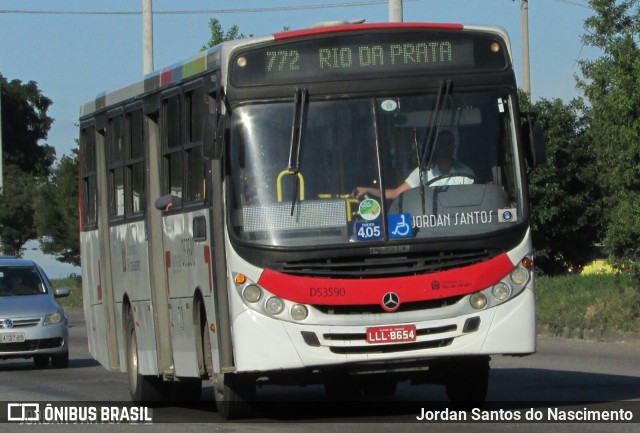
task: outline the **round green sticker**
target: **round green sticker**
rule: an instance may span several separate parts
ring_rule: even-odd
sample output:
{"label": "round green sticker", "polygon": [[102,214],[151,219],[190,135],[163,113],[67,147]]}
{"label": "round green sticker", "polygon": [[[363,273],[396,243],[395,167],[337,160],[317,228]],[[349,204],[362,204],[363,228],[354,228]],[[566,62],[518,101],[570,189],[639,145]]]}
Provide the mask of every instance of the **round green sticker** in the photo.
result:
{"label": "round green sticker", "polygon": [[359,208],[359,213],[362,218],[368,221],[374,220],[380,215],[381,207],[377,201],[373,199],[365,199],[360,203]]}

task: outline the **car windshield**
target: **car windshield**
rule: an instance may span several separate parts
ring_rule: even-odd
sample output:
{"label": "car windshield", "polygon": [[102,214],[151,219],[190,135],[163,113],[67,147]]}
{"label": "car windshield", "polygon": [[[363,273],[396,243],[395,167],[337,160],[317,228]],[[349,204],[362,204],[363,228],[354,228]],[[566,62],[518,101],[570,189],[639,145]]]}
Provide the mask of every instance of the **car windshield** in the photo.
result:
{"label": "car windshield", "polygon": [[35,267],[17,266],[2,266],[0,269],[0,297],[15,296],[23,296],[43,294],[47,293],[47,289]]}
{"label": "car windshield", "polygon": [[[523,218],[522,201],[512,96],[508,92],[493,90],[390,97],[311,101],[298,97],[295,101],[241,106],[233,111],[231,133],[232,223],[234,235],[244,242],[273,246],[309,246],[363,242],[429,241],[440,238],[460,238],[504,229]],[[406,182],[411,185],[395,197],[392,190]]]}

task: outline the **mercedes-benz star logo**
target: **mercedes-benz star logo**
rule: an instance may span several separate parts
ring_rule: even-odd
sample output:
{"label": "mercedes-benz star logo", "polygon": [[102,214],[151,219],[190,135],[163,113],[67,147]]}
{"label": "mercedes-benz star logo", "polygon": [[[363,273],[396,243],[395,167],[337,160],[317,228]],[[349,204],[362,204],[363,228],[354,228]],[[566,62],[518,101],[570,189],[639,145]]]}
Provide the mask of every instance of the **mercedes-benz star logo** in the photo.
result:
{"label": "mercedes-benz star logo", "polygon": [[13,328],[13,321],[10,319],[4,319],[3,323],[3,327],[6,329],[10,329]]}
{"label": "mercedes-benz star logo", "polygon": [[388,292],[383,296],[382,301],[382,306],[385,311],[391,312],[395,311],[399,308],[400,304],[400,298],[396,293],[392,292]]}

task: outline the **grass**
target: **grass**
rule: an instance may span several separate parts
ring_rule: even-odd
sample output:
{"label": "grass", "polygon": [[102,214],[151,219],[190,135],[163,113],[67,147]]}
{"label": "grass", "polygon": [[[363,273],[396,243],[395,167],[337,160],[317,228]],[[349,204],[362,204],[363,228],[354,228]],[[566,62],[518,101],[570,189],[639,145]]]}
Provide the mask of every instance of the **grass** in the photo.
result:
{"label": "grass", "polygon": [[640,332],[640,284],[632,275],[622,274],[590,275],[586,276],[578,275],[569,275],[557,277],[537,277],[536,282],[537,312],[539,323],[549,325],[553,331],[559,332],[566,327],[574,329],[608,330]]}
{"label": "grass", "polygon": [[[549,325],[552,331],[560,333],[564,328],[579,329],[628,331],[640,333],[640,283],[630,274],[608,274],[604,275],[570,275],[555,277],[540,276],[536,278],[537,316],[539,324]],[[55,280],[51,281],[54,287],[69,287],[72,294],[68,297],[58,299],[64,309],[82,309],[82,286],[80,277]]]}
{"label": "grass", "polygon": [[81,277],[71,277],[67,278],[50,280],[54,288],[65,287],[69,288],[71,292],[68,297],[58,298],[57,300],[64,309],[82,309],[82,282]]}

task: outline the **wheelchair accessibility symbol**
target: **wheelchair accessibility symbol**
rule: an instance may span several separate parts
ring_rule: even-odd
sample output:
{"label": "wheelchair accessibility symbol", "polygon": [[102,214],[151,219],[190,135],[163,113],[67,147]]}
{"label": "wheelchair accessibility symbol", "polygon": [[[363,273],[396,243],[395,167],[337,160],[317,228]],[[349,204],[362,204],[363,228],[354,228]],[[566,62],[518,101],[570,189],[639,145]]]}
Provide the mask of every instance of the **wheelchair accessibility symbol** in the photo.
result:
{"label": "wheelchair accessibility symbol", "polygon": [[389,238],[404,238],[413,237],[413,231],[411,223],[411,214],[407,213],[403,214],[391,214],[388,216],[389,234]]}

